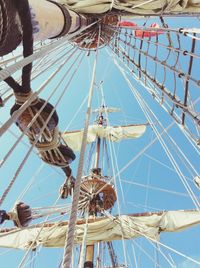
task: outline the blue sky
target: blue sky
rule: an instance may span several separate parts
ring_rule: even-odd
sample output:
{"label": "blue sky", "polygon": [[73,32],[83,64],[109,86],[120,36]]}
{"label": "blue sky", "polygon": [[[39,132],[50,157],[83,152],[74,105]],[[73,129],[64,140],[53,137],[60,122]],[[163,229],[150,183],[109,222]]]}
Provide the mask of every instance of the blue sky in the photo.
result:
{"label": "blue sky", "polygon": [[[187,194],[177,175],[172,168],[171,164],[160,144],[158,141],[121,174],[121,183],[123,191],[121,191],[119,177],[117,181],[118,196],[120,204],[120,213],[123,214],[150,211],[166,210],[193,209],[194,205],[189,197],[170,193],[170,191]],[[105,50],[101,48],[99,52],[96,79],[97,85],[103,80],[103,89],[107,105],[121,108],[122,112],[110,115],[110,120],[113,125],[122,124],[146,123],[147,121],[124,79]],[[57,109],[59,116],[59,127],[61,131],[65,130],[87,94],[89,88],[95,52],[91,52],[84,60]],[[63,182],[64,176],[60,170],[48,166],[44,164],[33,185],[23,198],[31,207],[48,206],[52,205],[58,196],[58,190]],[[161,242],[198,260],[200,255],[199,248],[199,237],[200,231],[199,227],[194,227],[189,230],[174,234],[170,233],[161,235]],[[128,267],[135,267],[133,260],[133,248],[135,248],[138,267],[156,267],[150,258],[141,251],[140,246],[148,254],[159,262],[161,267],[170,267],[168,263],[160,254],[155,258],[155,250],[150,243],[142,238],[125,243],[127,255]],[[149,126],[141,139],[125,141],[115,145],[119,171],[125,166],[125,165],[154,139],[155,135]],[[42,164],[35,151],[25,165],[8,197],[5,202],[3,208],[9,210],[13,205],[24,188]],[[8,184],[27,151],[27,147],[23,144],[19,144],[1,171],[1,194]],[[48,267],[53,268],[58,266],[62,256],[62,249],[40,249],[36,254],[35,267],[40,268]],[[199,157],[182,133],[174,123],[169,132],[199,173]],[[161,121],[164,128],[171,124],[172,120],[141,86],[129,76],[133,84]],[[18,250],[12,250],[6,253],[6,249],[1,249],[0,254],[1,262],[5,264],[7,268],[13,268],[18,266],[24,253]],[[174,152],[174,147],[166,140],[170,149],[197,197],[199,197],[199,190],[194,186],[191,175]],[[0,153],[1,159],[16,140],[8,131],[0,140],[1,151]],[[162,248],[162,252],[172,259],[180,268],[189,267],[197,267],[176,254]],[[86,104],[70,126],[69,130],[83,128],[86,109]],[[45,99],[55,87],[56,84],[66,71],[69,62],[40,96]],[[2,121],[9,119],[9,110],[13,103],[13,98],[0,112]],[[113,242],[119,259],[119,263],[124,264],[124,259],[121,242]],[[94,93],[93,108],[97,108],[101,102],[100,90],[96,87]],[[66,79],[50,102],[55,104],[68,79]],[[49,73],[45,73],[33,83],[34,89],[48,77]],[[71,165],[75,176],[79,157],[77,153],[77,158]],[[148,185],[157,188],[168,189],[169,193],[148,188]],[[10,129],[17,135],[21,134],[14,125]],[[113,214],[120,214],[116,205],[113,210]],[[107,253],[104,260],[109,265]],[[191,28],[194,24],[190,18]],[[23,142],[28,142],[25,137]],[[141,184],[147,187],[135,185]],[[57,68],[53,65],[52,69]],[[125,200],[123,203],[123,195]]]}

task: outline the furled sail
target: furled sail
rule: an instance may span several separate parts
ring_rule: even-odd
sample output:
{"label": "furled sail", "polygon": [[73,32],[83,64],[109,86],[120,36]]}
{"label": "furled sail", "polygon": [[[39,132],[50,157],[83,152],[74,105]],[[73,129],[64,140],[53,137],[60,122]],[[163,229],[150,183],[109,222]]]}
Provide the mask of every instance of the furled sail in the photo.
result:
{"label": "furled sail", "polygon": [[[108,139],[114,142],[117,142],[123,139],[136,138],[138,138],[143,135],[146,129],[146,125],[138,125],[118,126],[110,126],[94,125],[90,125],[89,128],[88,132],[87,141],[89,143],[91,143],[95,141],[97,137],[104,138]],[[66,132],[61,135],[64,140],[73,150],[78,151],[80,150],[82,141],[83,132],[81,129],[80,131]]]}
{"label": "furled sail", "polygon": [[[184,229],[200,223],[200,211],[167,211],[169,212],[148,213],[110,217],[97,218],[93,220],[89,220],[87,233],[86,244],[93,244],[102,241],[109,241],[125,239],[133,239],[142,236],[152,239],[158,239],[160,232],[174,232],[184,230]],[[9,230],[7,229],[0,231],[0,247],[24,249],[32,245],[32,249],[40,245],[44,247],[63,247],[65,243],[65,239],[68,223],[69,222],[57,222],[59,223],[43,224],[21,229],[18,228]],[[85,220],[79,220],[76,225],[75,238],[75,244],[81,244],[83,239],[85,227]]]}
{"label": "furled sail", "polygon": [[150,1],[140,0],[113,0],[115,1],[109,0],[100,0],[96,1],[92,0],[73,0],[75,1],[67,0],[57,0],[57,2],[68,5],[72,9],[78,12],[82,13],[86,13],[99,14],[108,12],[113,10],[121,12],[124,14],[129,13],[129,14],[134,13],[134,15],[155,15],[161,14],[194,13],[200,13],[200,0],[172,0],[174,1],[168,0],[154,0]]}

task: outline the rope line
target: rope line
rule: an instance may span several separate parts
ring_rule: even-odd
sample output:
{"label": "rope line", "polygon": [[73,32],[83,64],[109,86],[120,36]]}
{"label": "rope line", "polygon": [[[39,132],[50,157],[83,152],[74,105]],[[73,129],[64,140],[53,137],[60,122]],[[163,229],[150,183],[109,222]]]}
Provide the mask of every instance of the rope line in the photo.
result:
{"label": "rope line", "polygon": [[[161,16],[162,27],[157,28],[133,27],[122,26],[116,29],[117,34],[110,44],[110,47],[117,57],[119,57],[125,65],[130,68],[133,75],[137,75],[139,79],[143,81],[144,85],[147,85],[147,82],[151,82],[154,86],[151,90],[152,97],[158,101],[179,124],[183,126],[184,130],[188,130],[191,139],[195,139],[196,146],[199,142],[200,116],[198,112],[197,106],[193,105],[189,102],[189,94],[194,95],[194,88],[199,89],[200,85],[199,78],[196,73],[192,69],[193,65],[198,63],[200,56],[198,49],[199,41],[196,37],[199,33],[198,29],[194,29],[190,30],[194,37],[191,41],[187,38],[186,29],[175,29],[167,28],[162,17]],[[139,30],[142,34],[149,33],[150,37],[139,38],[136,34]],[[145,45],[141,46],[137,41],[141,41]],[[188,42],[184,42],[183,36],[187,39]],[[184,66],[180,66],[180,62],[184,62]],[[193,126],[197,128],[196,132]],[[155,37],[150,34],[154,33]],[[139,58],[135,57],[139,54]],[[173,78],[173,83],[170,82]],[[158,73],[158,67],[159,69],[159,76]]]}
{"label": "rope line", "polygon": [[76,223],[77,215],[77,211],[80,193],[80,188],[83,169],[84,161],[84,156],[86,148],[87,142],[87,135],[89,126],[90,116],[92,111],[91,107],[92,103],[92,99],[94,88],[96,73],[97,58],[98,54],[98,48],[97,50],[94,62],[92,77],[88,100],[87,110],[84,129],[83,134],[80,156],[78,168],[76,181],[75,183],[73,199],[72,204],[72,209],[70,215],[68,231],[66,239],[66,243],[64,248],[64,252],[62,266],[64,268],[69,268],[71,264],[72,254],[72,250],[74,242],[74,235]]}
{"label": "rope line", "polygon": [[[30,155],[33,149],[36,145],[43,134],[44,131],[57,106],[62,99],[63,96],[65,92],[72,80],[79,66],[83,59],[83,56],[82,58],[72,74],[72,75],[68,83],[65,88],[54,107],[48,116],[46,121],[43,125],[39,132],[39,133],[35,138],[34,143],[33,141],[32,145],[28,151],[19,167],[16,172],[14,176],[6,189],[3,194],[0,200],[0,206],[1,206],[8,194],[17,178],[23,167]],[[77,58],[79,57],[81,53],[80,53]],[[65,166],[66,164],[66,159],[65,161]],[[30,128],[28,127],[27,127],[28,129]],[[37,113],[36,115],[38,115]],[[68,164],[67,165],[68,167]]]}
{"label": "rope line", "polygon": [[[170,161],[173,166],[177,172],[178,175],[191,198],[193,202],[197,209],[199,209],[199,203],[191,188],[186,180],[177,163],[165,143],[159,132],[154,125],[152,120],[149,114],[152,114],[158,123],[158,120],[154,113],[152,112],[150,108],[147,108],[148,106],[145,101],[141,98],[140,94],[136,91],[130,82],[130,81],[124,72],[119,65],[115,62],[116,66],[118,67],[128,84],[135,97],[143,111],[148,121],[151,125],[163,148],[169,158]],[[159,124],[160,126],[162,125],[160,124]]]}

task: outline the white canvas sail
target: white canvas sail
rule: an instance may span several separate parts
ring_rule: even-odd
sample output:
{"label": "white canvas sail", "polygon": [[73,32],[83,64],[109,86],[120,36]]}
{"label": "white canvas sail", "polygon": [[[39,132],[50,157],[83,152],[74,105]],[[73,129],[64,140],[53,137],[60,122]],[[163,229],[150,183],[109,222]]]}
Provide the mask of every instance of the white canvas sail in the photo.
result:
{"label": "white canvas sail", "polygon": [[[87,143],[91,143],[95,141],[97,137],[104,138],[105,138],[114,142],[118,142],[124,139],[130,139],[137,138],[141,137],[144,133],[146,129],[146,125],[139,125],[119,126],[115,126],[113,127],[109,126],[93,125],[89,126],[89,127],[87,139]],[[70,147],[75,151],[79,151],[81,147],[83,132],[81,129],[80,131],[66,132],[61,135],[64,140],[68,145]]]}
{"label": "white canvas sail", "polygon": [[[93,244],[102,241],[109,241],[125,239],[133,239],[143,235],[147,238],[158,239],[160,232],[174,232],[184,230],[184,229],[200,223],[200,211],[167,211],[169,212],[153,213],[146,213],[139,215],[130,216],[126,215],[109,218],[106,217],[93,220],[90,221],[88,225],[86,244]],[[64,247],[68,222],[59,222],[57,223],[49,224],[21,229],[14,229],[10,231],[6,230],[0,232],[0,247],[4,247],[21,249],[25,249],[32,244],[33,248],[39,245],[46,247]],[[84,220],[79,220],[76,226],[75,237],[75,244],[81,244],[83,239],[85,224]]]}
{"label": "white canvas sail", "polygon": [[124,12],[130,13],[134,13],[134,15],[139,15],[150,14],[154,15],[158,14],[162,12],[162,14],[169,13],[179,13],[183,12],[188,13],[195,13],[200,12],[200,0],[182,0],[184,1],[176,0],[171,1],[169,0],[152,0],[154,1],[134,0],[122,1],[102,0],[97,1],[91,0],[81,0],[83,1],[77,0],[73,1],[69,0],[57,0],[57,2],[65,4],[76,11],[83,13],[90,13],[99,14],[108,12],[113,9],[115,9]]}

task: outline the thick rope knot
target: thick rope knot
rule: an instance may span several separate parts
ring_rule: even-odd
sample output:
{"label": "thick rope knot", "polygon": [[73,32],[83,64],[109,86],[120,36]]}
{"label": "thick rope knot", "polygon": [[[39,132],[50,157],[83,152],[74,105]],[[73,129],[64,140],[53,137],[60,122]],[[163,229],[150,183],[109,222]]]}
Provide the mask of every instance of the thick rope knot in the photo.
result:
{"label": "thick rope knot", "polygon": [[[52,139],[49,143],[49,141],[41,142],[36,143],[35,146],[39,151],[40,153],[43,152],[50,150],[56,149],[59,146],[60,142],[59,130],[57,126],[51,133],[52,135]],[[30,143],[33,144],[34,142],[34,140],[30,140]]]}
{"label": "thick rope knot", "polygon": [[[15,97],[16,101],[16,104],[21,105],[23,105],[33,94],[33,92],[31,91],[27,92],[29,93],[14,92]],[[38,98],[35,99],[35,101],[34,99],[32,103],[31,101],[31,105],[33,105],[37,104],[38,100]]]}

